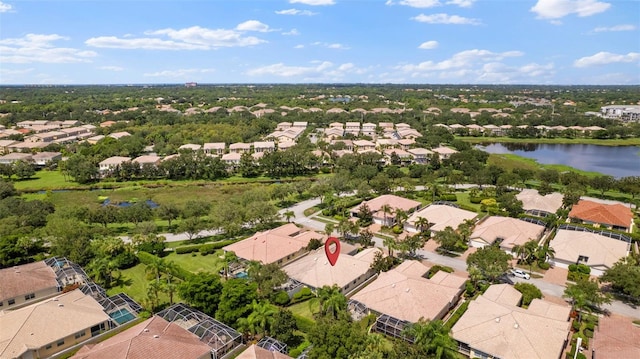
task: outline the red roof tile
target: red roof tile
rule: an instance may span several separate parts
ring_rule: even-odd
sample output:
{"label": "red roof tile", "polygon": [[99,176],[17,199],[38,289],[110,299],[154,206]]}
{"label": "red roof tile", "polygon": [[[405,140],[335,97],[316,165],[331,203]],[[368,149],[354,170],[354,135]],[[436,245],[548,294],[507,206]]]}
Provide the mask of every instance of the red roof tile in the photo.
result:
{"label": "red roof tile", "polygon": [[630,209],[621,204],[603,204],[586,200],[580,200],[572,209],[569,214],[569,218],[576,218],[585,221],[602,224],[618,226],[628,228],[631,226],[633,215]]}

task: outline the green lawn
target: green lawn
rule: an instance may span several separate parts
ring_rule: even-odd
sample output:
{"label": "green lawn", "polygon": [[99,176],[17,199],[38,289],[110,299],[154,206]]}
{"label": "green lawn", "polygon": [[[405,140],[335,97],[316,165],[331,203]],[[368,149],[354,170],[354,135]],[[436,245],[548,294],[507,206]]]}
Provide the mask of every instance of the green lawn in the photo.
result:
{"label": "green lawn", "polygon": [[75,182],[70,181],[66,181],[64,176],[58,171],[41,170],[36,172],[32,179],[22,180],[16,180],[14,184],[17,190],[42,190],[66,188],[80,188],[82,186]]}
{"label": "green lawn", "polygon": [[[113,295],[122,292],[126,293],[138,302],[142,301],[146,296],[146,289],[147,277],[145,271],[146,265],[142,264],[138,264],[138,265],[120,272],[121,276],[121,285],[111,288],[106,292],[110,295]],[[167,298],[162,298],[168,301],[168,296]]]}
{"label": "green lawn", "polygon": [[515,168],[530,169],[530,170],[551,169],[557,170],[558,172],[571,171],[590,177],[600,176],[603,174],[596,172],[583,171],[569,166],[557,164],[539,164],[536,160],[512,154],[490,154],[487,163],[499,166],[507,170],[511,170]]}
{"label": "green lawn", "polygon": [[200,272],[211,272],[216,273],[223,268],[224,264],[223,260],[219,257],[222,255],[222,250],[216,251],[216,253],[204,256],[200,255],[199,253],[177,254],[173,252],[163,258],[167,261],[173,261],[185,270],[195,273]]}
{"label": "green lawn", "polygon": [[294,304],[288,307],[292,312],[295,315],[308,319],[315,321],[315,319],[312,312],[318,312],[319,310],[319,303],[317,299],[312,298],[312,299],[302,302]]}

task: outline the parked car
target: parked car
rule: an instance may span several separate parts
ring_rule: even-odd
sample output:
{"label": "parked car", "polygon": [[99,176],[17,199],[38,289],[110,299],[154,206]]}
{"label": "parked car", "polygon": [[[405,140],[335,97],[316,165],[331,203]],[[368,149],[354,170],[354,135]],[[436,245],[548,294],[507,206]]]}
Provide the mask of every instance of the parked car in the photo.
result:
{"label": "parked car", "polygon": [[527,280],[530,279],[530,275],[524,271],[520,269],[511,269],[510,274],[516,277],[522,278]]}

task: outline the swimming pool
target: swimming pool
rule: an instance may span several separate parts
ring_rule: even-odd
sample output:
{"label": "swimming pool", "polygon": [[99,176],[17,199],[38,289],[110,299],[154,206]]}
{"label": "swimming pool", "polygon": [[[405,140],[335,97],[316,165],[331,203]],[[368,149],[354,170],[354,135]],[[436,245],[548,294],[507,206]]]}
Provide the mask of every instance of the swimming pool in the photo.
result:
{"label": "swimming pool", "polygon": [[134,319],[135,319],[135,315],[130,312],[127,309],[123,308],[109,314],[110,317],[120,325],[128,322]]}
{"label": "swimming pool", "polygon": [[239,278],[246,279],[248,276],[249,275],[245,272],[240,272],[234,275],[236,276],[234,277]]}

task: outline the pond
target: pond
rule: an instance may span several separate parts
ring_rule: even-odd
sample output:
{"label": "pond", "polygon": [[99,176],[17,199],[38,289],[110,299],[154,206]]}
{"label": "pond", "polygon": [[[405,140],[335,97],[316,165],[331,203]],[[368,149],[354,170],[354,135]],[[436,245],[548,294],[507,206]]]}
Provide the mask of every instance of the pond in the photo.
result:
{"label": "pond", "polygon": [[570,166],[580,170],[597,172],[615,177],[640,176],[640,146],[607,146],[584,144],[541,144],[515,143],[495,143],[479,145],[478,148],[493,154],[513,154],[528,158],[534,159],[541,164],[560,164]]}

